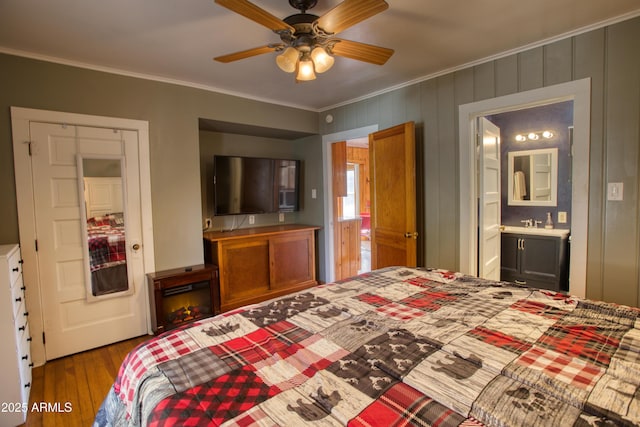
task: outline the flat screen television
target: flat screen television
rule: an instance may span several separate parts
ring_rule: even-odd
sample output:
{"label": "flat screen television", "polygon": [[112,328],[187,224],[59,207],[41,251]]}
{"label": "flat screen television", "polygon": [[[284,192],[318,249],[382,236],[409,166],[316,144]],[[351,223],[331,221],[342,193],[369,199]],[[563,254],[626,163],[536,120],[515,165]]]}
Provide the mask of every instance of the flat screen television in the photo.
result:
{"label": "flat screen television", "polygon": [[226,215],[255,214],[281,212],[291,212],[299,210],[299,190],[300,160],[215,155],[213,163],[214,186],[214,215]]}

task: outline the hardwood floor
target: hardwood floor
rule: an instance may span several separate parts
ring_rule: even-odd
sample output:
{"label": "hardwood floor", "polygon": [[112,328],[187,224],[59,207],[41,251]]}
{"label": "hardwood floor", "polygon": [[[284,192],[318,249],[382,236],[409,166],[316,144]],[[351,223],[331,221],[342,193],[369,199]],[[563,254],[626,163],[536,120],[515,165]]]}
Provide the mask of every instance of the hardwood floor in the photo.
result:
{"label": "hardwood floor", "polygon": [[151,337],[146,335],[140,337],[58,359],[47,362],[44,366],[38,367],[33,369],[32,387],[29,408],[33,409],[34,405],[48,404],[49,408],[57,408],[59,412],[35,411],[29,411],[24,426],[29,427],[80,426],[85,427],[91,425],[100,406],[116,377],[121,363],[128,352],[140,343]]}

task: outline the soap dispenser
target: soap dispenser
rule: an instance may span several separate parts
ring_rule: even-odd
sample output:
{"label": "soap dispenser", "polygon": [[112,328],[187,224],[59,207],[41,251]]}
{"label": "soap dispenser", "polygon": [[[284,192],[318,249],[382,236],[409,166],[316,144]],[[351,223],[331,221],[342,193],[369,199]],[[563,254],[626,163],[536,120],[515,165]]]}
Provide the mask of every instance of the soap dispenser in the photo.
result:
{"label": "soap dispenser", "polygon": [[547,212],[547,218],[545,224],[545,229],[553,229],[554,227],[554,225],[551,216],[551,212]]}

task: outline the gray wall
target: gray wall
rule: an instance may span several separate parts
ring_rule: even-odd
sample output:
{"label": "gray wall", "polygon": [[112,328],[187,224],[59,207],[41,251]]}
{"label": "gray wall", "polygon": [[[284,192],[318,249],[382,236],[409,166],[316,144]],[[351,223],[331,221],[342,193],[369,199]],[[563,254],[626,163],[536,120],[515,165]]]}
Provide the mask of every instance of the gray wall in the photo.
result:
{"label": "gray wall", "polygon": [[201,224],[202,217],[200,184],[198,119],[203,118],[262,127],[277,128],[317,135],[317,113],[239,98],[192,88],[77,68],[8,55],[0,54],[0,192],[2,199],[0,206],[0,243],[15,243],[19,241],[9,106],[13,106],[144,120],[149,122],[151,177],[156,269],[160,270],[200,263],[203,259]]}
{"label": "gray wall", "polygon": [[[634,305],[639,305],[638,261],[640,256],[639,209],[638,187],[640,160],[640,17],[634,19],[431,79],[418,84],[323,112],[319,119],[321,134],[328,134],[379,123],[380,130],[412,119],[418,125],[421,156],[417,161],[423,169],[419,187],[421,191],[419,204],[424,217],[422,265],[459,269],[459,198],[458,107],[464,104],[589,77],[592,83],[592,102],[590,164],[573,167],[588,167],[590,175],[589,212],[573,212],[573,215],[588,215],[588,242],[587,297]],[[624,182],[624,202],[606,201],[606,182]],[[335,120],[328,125],[324,120],[325,114],[332,114]]]}

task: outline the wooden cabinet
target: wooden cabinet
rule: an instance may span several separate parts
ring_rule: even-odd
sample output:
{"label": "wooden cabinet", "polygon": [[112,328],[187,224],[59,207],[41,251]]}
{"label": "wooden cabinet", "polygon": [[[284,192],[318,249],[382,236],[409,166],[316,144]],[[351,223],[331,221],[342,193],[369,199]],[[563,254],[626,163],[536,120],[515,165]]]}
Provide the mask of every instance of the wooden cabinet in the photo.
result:
{"label": "wooden cabinet", "polygon": [[205,256],[206,262],[219,266],[219,277],[221,308],[222,312],[245,305],[262,301],[316,285],[315,232],[319,227],[299,225],[276,226],[241,229],[229,232],[208,232],[204,234]]}
{"label": "wooden cabinet", "polygon": [[1,425],[19,425],[25,422],[27,411],[21,409],[28,407],[32,376],[31,371],[33,364],[31,358],[30,347],[31,339],[28,321],[28,314],[25,303],[25,287],[22,276],[22,261],[19,245],[0,245],[0,334],[3,344],[3,350],[0,357],[1,366],[0,373],[0,401],[5,405],[13,405],[6,408],[0,416]]}
{"label": "wooden cabinet", "polygon": [[568,237],[531,235],[527,234],[503,233],[501,241],[501,280],[511,281],[531,287],[560,291],[568,291]]}
{"label": "wooden cabinet", "polygon": [[187,323],[215,315],[220,313],[220,302],[218,280],[218,267],[214,265],[200,265],[167,270],[147,274],[147,281],[150,299],[151,324],[154,333],[158,334]]}
{"label": "wooden cabinet", "polygon": [[336,223],[337,227],[337,236],[335,244],[335,275],[336,280],[342,279],[357,275],[361,264],[360,235],[361,221],[358,217],[357,219],[340,220]]}

